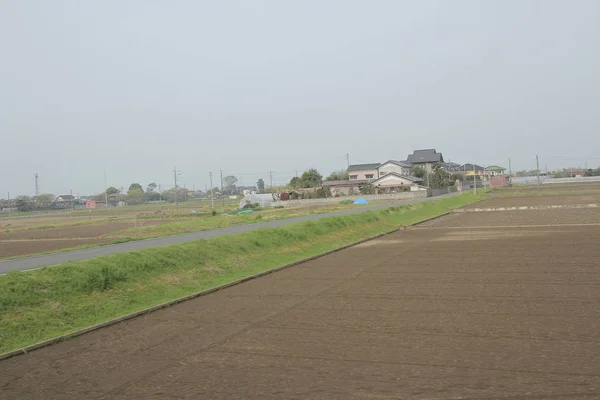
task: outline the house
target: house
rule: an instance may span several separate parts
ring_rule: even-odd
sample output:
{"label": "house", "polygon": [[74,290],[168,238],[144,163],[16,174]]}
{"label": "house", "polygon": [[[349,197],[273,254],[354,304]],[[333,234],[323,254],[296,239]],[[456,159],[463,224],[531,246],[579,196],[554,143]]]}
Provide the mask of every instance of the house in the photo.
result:
{"label": "house", "polygon": [[75,200],[74,196],[70,195],[60,195],[53,201],[58,202],[71,202]]}
{"label": "house", "polygon": [[346,196],[352,194],[359,194],[360,186],[368,183],[368,180],[365,179],[361,180],[348,180],[326,181],[321,184],[325,188],[329,188],[331,192],[332,197]]}
{"label": "house", "polygon": [[457,172],[469,177],[477,176],[478,177],[483,177],[484,173],[484,167],[475,164],[469,163],[465,163],[467,164],[462,165]]}
{"label": "house", "polygon": [[373,180],[378,178],[378,167],[381,165],[378,163],[372,163],[370,164],[362,164],[350,165],[347,170],[349,175],[349,179],[353,181],[360,180]]}
{"label": "house", "polygon": [[380,165],[377,169],[378,173],[377,179],[378,178],[390,173],[396,173],[400,175],[405,175],[407,176],[412,174],[412,164],[407,161],[400,161],[388,160]]}
{"label": "house", "polygon": [[571,178],[576,177],[584,177],[588,175],[589,173],[589,171],[585,169],[570,169],[566,171],[567,176]]}
{"label": "house", "polygon": [[423,179],[408,175],[402,175],[395,172],[391,172],[370,183],[377,188],[378,193],[395,193],[417,189],[419,185],[423,183]]}
{"label": "house", "polygon": [[430,173],[434,164],[439,163],[443,163],[444,161],[442,153],[437,153],[435,149],[424,149],[422,150],[415,150],[412,154],[408,155],[407,160],[410,163],[414,166],[418,165],[425,168]]}
{"label": "house", "polygon": [[86,203],[86,208],[88,209],[97,208],[101,208],[105,206],[105,203],[101,201],[87,200]]}
{"label": "house", "polygon": [[443,162],[445,163],[441,163],[442,169],[448,172],[454,173],[460,171],[460,169],[461,165],[456,163],[450,162]]}
{"label": "house", "polygon": [[506,169],[500,166],[494,165],[490,165],[485,168],[485,174],[492,177],[495,176],[501,175],[505,175],[505,173]]}

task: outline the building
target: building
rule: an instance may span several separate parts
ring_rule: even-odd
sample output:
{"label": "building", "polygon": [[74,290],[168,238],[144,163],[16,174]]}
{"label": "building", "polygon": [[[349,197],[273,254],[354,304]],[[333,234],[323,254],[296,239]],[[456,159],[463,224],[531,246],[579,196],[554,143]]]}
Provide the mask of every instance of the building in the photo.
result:
{"label": "building", "polygon": [[349,180],[327,181],[323,182],[322,185],[325,188],[329,188],[331,192],[332,197],[346,196],[353,194],[358,194],[360,190],[360,186],[368,183],[368,180],[365,179],[361,180]]}
{"label": "building", "polygon": [[60,195],[53,201],[58,202],[71,202],[75,200],[74,196],[70,195]]}
{"label": "building", "polygon": [[92,209],[105,207],[105,203],[101,201],[87,200],[86,203],[86,208],[88,209]]}
{"label": "building", "polygon": [[381,165],[378,163],[372,163],[370,164],[362,164],[350,165],[347,170],[349,175],[349,179],[353,181],[360,180],[373,180],[378,178],[378,167]]}
{"label": "building", "polygon": [[510,186],[510,182],[508,178],[504,175],[497,175],[491,177],[490,184],[493,187],[505,187]]}
{"label": "building", "polygon": [[442,153],[437,153],[435,149],[424,149],[422,150],[416,150],[411,154],[407,156],[407,162],[411,163],[413,167],[416,166],[420,166],[424,168],[430,173],[434,164],[439,163],[443,163],[444,161]]}
{"label": "building", "polygon": [[396,193],[418,189],[418,186],[423,183],[423,179],[408,175],[402,175],[395,172],[391,172],[386,174],[371,183],[377,188],[377,193]]}
{"label": "building", "polygon": [[476,164],[469,163],[465,163],[467,164],[462,165],[457,172],[462,174],[466,176],[467,177],[474,177],[472,176],[483,177],[484,175],[484,167],[480,166]]}
{"label": "building", "polygon": [[407,161],[400,161],[388,160],[380,165],[377,169],[378,173],[377,179],[387,174],[391,173],[395,173],[400,175],[404,175],[408,176],[412,174],[412,164]]}
{"label": "building", "polygon": [[572,178],[574,177],[578,177],[576,178],[583,177],[589,175],[589,171],[585,169],[570,169],[566,171],[567,178],[568,177]]}
{"label": "building", "polygon": [[506,169],[500,166],[494,165],[490,165],[485,168],[485,174],[492,177],[495,176],[501,175],[505,175],[505,173]]}

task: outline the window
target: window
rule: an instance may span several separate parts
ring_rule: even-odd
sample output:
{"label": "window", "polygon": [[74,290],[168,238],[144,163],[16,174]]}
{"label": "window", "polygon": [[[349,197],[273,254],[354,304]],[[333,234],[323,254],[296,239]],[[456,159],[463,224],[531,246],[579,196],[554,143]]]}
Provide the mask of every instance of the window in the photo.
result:
{"label": "window", "polygon": [[367,174],[365,175],[366,179],[372,179],[374,176],[374,174]]}
{"label": "window", "polygon": [[350,175],[349,178],[351,180],[356,180],[358,177],[358,175]]}

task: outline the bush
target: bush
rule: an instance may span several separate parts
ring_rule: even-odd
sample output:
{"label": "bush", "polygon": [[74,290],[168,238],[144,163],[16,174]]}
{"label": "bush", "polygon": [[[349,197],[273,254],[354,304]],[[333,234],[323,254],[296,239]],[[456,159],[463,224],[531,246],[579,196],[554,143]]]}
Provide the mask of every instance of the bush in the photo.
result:
{"label": "bush", "polygon": [[342,200],[338,203],[341,205],[345,205],[354,203],[353,202],[353,200],[349,199],[344,199],[346,200]]}

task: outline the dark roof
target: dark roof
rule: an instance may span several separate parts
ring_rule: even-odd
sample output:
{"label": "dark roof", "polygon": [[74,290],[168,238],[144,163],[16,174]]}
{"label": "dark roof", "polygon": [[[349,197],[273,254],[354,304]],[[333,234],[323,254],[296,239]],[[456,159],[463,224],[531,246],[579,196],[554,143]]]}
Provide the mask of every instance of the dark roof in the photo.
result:
{"label": "dark roof", "polygon": [[435,149],[424,149],[422,150],[415,150],[412,155],[408,155],[407,161],[414,164],[423,163],[429,163],[444,162],[443,158],[442,153],[437,153]]}
{"label": "dark roof", "polygon": [[412,167],[412,163],[406,160],[404,161],[389,160],[385,162],[381,164],[380,164],[379,168],[380,167],[388,163],[392,163],[402,167],[408,167],[408,168]]}
{"label": "dark roof", "polygon": [[377,169],[380,165],[379,163],[371,163],[369,164],[362,164],[350,165],[347,170],[347,172],[369,170]]}
{"label": "dark roof", "polygon": [[442,163],[442,168],[447,171],[456,171],[460,170],[460,165],[456,163],[448,162],[446,163]]}
{"label": "dark roof", "polygon": [[467,163],[461,166],[460,166],[458,170],[461,171],[471,171],[475,169],[476,170],[484,170],[484,167],[480,166],[476,164]]}
{"label": "dark roof", "polygon": [[322,186],[349,186],[357,184],[367,183],[369,181],[365,180],[335,180],[333,181],[326,181],[322,183]]}
{"label": "dark roof", "polygon": [[403,175],[393,172],[390,173],[382,176],[376,180],[371,183],[376,183],[376,182],[381,180],[384,178],[391,176],[395,176],[399,178],[404,179],[417,183],[423,182],[423,180],[424,179],[409,175]]}
{"label": "dark roof", "polygon": [[57,200],[59,197],[62,198],[64,200],[73,200],[74,198],[74,196],[70,195],[59,195],[58,197],[57,195]]}
{"label": "dark roof", "polygon": [[496,165],[489,165],[491,166],[487,166],[486,169],[488,171],[505,171],[506,169],[506,168]]}

